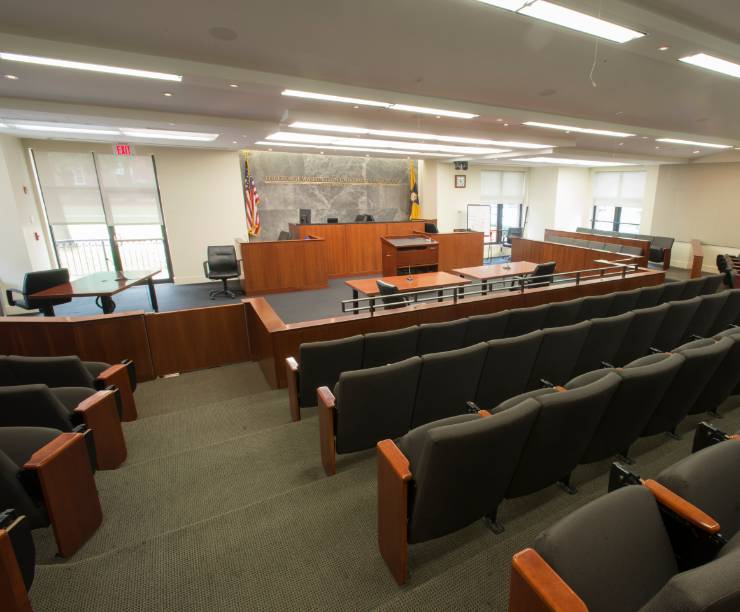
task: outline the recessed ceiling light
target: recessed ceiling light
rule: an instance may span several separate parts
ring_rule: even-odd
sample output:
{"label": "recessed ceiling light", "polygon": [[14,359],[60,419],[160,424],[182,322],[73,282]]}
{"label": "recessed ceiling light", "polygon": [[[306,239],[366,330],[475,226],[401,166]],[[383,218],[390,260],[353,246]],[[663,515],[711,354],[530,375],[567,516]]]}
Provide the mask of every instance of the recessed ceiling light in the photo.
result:
{"label": "recessed ceiling light", "polygon": [[183,77],[180,75],[121,67],[96,64],[52,58],[34,56],[5,52],[0,52],[0,59],[40,65],[96,72],[126,76],[181,82]]}
{"label": "recessed ceiling light", "polygon": [[693,151],[693,154],[700,154],[701,152],[700,150],[697,150]]}
{"label": "recessed ceiling light", "polygon": [[297,121],[290,124],[290,128],[344,133],[379,136],[383,137],[412,139],[476,145],[487,145],[511,148],[536,149],[548,148],[552,146],[548,144],[529,143],[514,141],[502,141],[479,138],[475,138],[452,136],[445,136],[428,133],[412,132],[397,130],[381,130],[349,126],[308,122]]}
{"label": "recessed ceiling light", "polygon": [[690,56],[679,58],[679,61],[690,64],[713,71],[738,78],[740,78],[740,64],[732,62],[703,53]]}
{"label": "recessed ceiling light", "polygon": [[479,155],[504,152],[508,149],[476,147],[418,142],[403,142],[395,140],[385,140],[369,138],[358,138],[328,135],[285,132],[277,132],[267,136],[266,140],[286,142],[298,142],[318,144],[328,144],[346,146],[361,146],[367,148],[373,147],[391,149],[412,149],[424,151],[454,154]]}
{"label": "recessed ceiling light", "polygon": [[119,131],[115,129],[97,128],[89,128],[70,126],[49,125],[16,123],[13,127],[21,130],[34,131],[68,133],[74,133],[98,135],[120,135]]}
{"label": "recessed ceiling light", "polygon": [[659,47],[659,49],[658,50],[662,52],[669,50],[671,48],[668,46],[664,46],[666,45]]}
{"label": "recessed ceiling light", "polygon": [[476,114],[454,111],[402,104],[396,104],[374,100],[359,99],[355,98],[287,89],[282,92],[282,95],[286,96],[350,104],[357,106],[368,106],[416,113],[437,115],[458,118],[470,119],[480,116]]}
{"label": "recessed ceiling light", "polygon": [[655,148],[656,150],[661,148],[659,147],[661,146],[656,146]]}
{"label": "recessed ceiling light", "polygon": [[655,141],[660,142],[685,145],[707,147],[709,148],[726,149],[732,148],[732,145],[728,145],[709,143],[694,141],[680,139],[664,138],[660,138]]}
{"label": "recessed ceiling light", "polygon": [[535,163],[543,163],[561,165],[566,165],[590,167],[610,167],[635,165],[631,163],[621,162],[611,162],[595,160],[588,160],[565,158],[541,157],[534,157],[530,158],[518,158],[512,161],[521,161]]}
{"label": "recessed ceiling light", "polygon": [[2,123],[0,123],[0,128],[7,128],[8,126],[6,124]]}
{"label": "recessed ceiling light", "polygon": [[232,141],[232,144],[238,144],[238,142],[236,141]]}
{"label": "recessed ceiling light", "polygon": [[169,92],[163,92],[162,95],[166,97],[172,97],[173,95],[173,93]]}
{"label": "recessed ceiling light", "polygon": [[19,78],[18,76],[11,74],[8,74],[4,75],[4,78],[11,80],[18,80]]}
{"label": "recessed ceiling light", "polygon": [[588,134],[599,135],[624,138],[634,136],[634,134],[607,130],[584,128],[573,126],[554,124],[539,122],[529,121],[522,124],[532,127],[539,127],[549,129],[559,130],[569,132],[576,132]]}
{"label": "recessed ceiling light", "polygon": [[509,123],[504,123],[504,125],[503,123],[504,127],[508,127],[509,125]]}
{"label": "recessed ceiling light", "polygon": [[240,85],[233,83],[231,83],[230,82],[229,87],[234,88],[238,88],[239,86]]}
{"label": "recessed ceiling light", "polygon": [[406,155],[426,157],[440,157],[449,158],[451,155],[435,153],[404,150],[385,149],[348,146],[328,146],[313,144],[286,142],[276,142],[258,141],[254,145],[269,146],[274,146],[290,148],[303,148],[332,150],[365,152],[369,151],[375,154],[379,153],[397,155]]}
{"label": "recessed ceiling light", "polygon": [[481,2],[571,29],[619,43],[624,43],[645,36],[644,33],[556,4],[542,0],[478,0]]}
{"label": "recessed ceiling light", "polygon": [[143,128],[121,128],[121,132],[127,137],[157,139],[195,141],[210,142],[218,138],[219,134],[209,133],[190,132],[167,130],[162,130]]}
{"label": "recessed ceiling light", "polygon": [[640,137],[644,140],[646,140],[650,138],[647,136],[644,136]]}
{"label": "recessed ceiling light", "polygon": [[624,144],[625,143],[621,142],[620,141],[619,146],[623,146]]}
{"label": "recessed ceiling light", "polygon": [[503,119],[502,118],[498,118],[497,117],[496,122],[503,122]]}

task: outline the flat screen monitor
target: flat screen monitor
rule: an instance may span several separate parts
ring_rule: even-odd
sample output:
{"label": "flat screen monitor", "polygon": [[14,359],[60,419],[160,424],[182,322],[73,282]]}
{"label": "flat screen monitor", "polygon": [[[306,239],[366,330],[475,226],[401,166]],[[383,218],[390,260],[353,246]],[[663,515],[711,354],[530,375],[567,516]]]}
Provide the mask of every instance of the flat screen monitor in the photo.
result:
{"label": "flat screen monitor", "polygon": [[299,209],[299,224],[311,224],[311,209]]}
{"label": "flat screen monitor", "polygon": [[327,218],[327,223],[331,224],[335,224],[338,223],[338,218],[334,217],[331,217]]}

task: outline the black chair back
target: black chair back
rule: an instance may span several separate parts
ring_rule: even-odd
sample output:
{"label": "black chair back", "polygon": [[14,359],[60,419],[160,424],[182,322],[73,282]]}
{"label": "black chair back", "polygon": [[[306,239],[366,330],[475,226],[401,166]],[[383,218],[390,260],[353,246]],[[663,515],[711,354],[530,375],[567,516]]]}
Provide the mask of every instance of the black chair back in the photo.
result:
{"label": "black chair back", "polygon": [[25,273],[23,285],[23,292],[27,305],[29,309],[38,308],[50,304],[56,305],[70,302],[72,298],[38,299],[29,298],[31,294],[45,290],[61,284],[68,283],[70,279],[69,274],[69,270],[64,268]]}
{"label": "black chair back", "polygon": [[222,277],[227,274],[232,274],[237,278],[239,275],[239,268],[236,256],[235,247],[231,245],[222,245],[220,246],[208,246],[207,252],[208,254],[208,260],[209,278],[213,278],[213,275],[219,275],[216,277]]}
{"label": "black chair back", "polygon": [[396,308],[406,306],[406,301],[402,296],[398,294],[398,289],[395,285],[379,280],[376,283],[382,297],[383,306]]}
{"label": "black chair back", "polygon": [[284,231],[280,231],[278,238],[279,241],[290,240],[291,236],[289,232],[282,230]]}
{"label": "black chair back", "polygon": [[436,224],[434,223],[425,223],[424,227],[424,231],[427,233],[438,233],[438,229]]}
{"label": "black chair back", "polygon": [[537,265],[537,266],[531,275],[533,277],[539,277],[526,283],[528,287],[535,287],[546,286],[552,283],[556,265],[556,262],[545,262]]}

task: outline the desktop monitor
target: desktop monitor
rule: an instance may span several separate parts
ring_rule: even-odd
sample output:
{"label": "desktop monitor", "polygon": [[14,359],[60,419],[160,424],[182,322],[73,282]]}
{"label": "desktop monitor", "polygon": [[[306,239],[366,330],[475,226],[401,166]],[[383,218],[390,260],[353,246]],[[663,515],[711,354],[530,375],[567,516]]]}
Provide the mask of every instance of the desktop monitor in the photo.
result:
{"label": "desktop monitor", "polygon": [[327,223],[331,224],[335,224],[338,223],[338,218],[334,217],[331,217],[327,218]]}
{"label": "desktop monitor", "polygon": [[311,209],[299,209],[299,224],[311,224]]}

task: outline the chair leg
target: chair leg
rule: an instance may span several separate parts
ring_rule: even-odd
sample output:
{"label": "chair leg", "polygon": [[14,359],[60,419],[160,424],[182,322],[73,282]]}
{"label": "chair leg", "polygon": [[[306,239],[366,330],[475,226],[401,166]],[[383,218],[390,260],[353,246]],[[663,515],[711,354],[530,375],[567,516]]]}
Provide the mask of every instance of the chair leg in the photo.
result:
{"label": "chair leg", "polygon": [[666,432],[666,435],[671,438],[675,440],[681,440],[681,436],[676,432],[677,427],[675,425],[671,430]]}
{"label": "chair leg", "polygon": [[574,495],[577,493],[577,489],[575,487],[571,486],[570,481],[571,475],[570,473],[557,482],[557,485],[564,491],[570,495]]}
{"label": "chair leg", "polygon": [[497,520],[497,516],[498,506],[494,510],[484,517],[484,523],[494,534],[498,535],[504,532],[505,530],[504,526]]}

